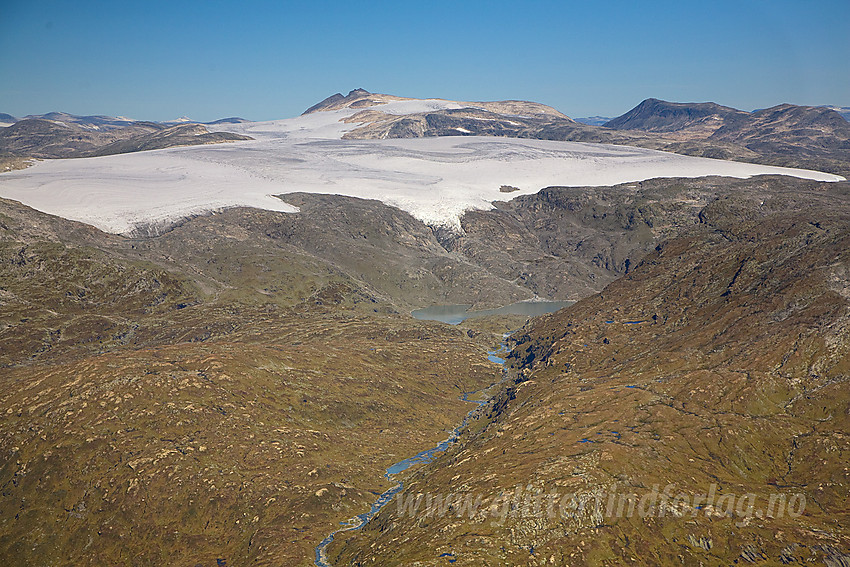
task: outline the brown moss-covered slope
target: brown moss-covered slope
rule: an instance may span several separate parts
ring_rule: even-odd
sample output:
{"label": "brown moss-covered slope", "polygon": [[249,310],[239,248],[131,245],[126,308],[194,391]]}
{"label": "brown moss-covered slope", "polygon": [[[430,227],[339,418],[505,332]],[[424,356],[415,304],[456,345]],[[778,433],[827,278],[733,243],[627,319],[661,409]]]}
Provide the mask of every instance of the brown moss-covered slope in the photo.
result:
{"label": "brown moss-covered slope", "polygon": [[382,476],[386,466],[441,441],[471,407],[459,396],[498,380],[499,368],[486,360],[486,349],[496,343],[493,335],[413,320],[331,263],[291,246],[270,245],[235,222],[191,227],[192,221],[161,239],[124,239],[4,201],[0,205],[0,524],[0,562],[4,565],[310,565],[314,546],[341,521],[368,509],[375,494],[390,486]]}
{"label": "brown moss-covered slope", "polygon": [[[362,533],[348,534],[329,549],[336,565],[441,565],[451,558],[456,565],[789,564],[843,565],[850,559],[850,293],[850,210],[847,185],[786,193],[739,194],[717,199],[701,209],[699,226],[659,246],[632,271],[599,293],[555,314],[537,320],[516,335],[509,359],[518,376],[470,428],[462,446],[410,477],[405,495],[446,496],[450,494],[483,498],[474,514],[460,502],[440,514],[423,499],[419,513],[389,505]],[[649,514],[641,514],[639,504],[645,495]],[[670,496],[660,515],[665,488]]]}
{"label": "brown moss-covered slope", "polygon": [[207,341],[183,342],[139,349],[123,349],[70,361],[5,369],[0,380],[2,420],[0,483],[0,555],[5,565],[104,565],[216,565],[219,559],[230,565],[308,565],[315,545],[340,521],[367,510],[375,494],[390,487],[381,474],[388,465],[439,442],[470,408],[458,396],[495,381],[498,368],[486,361],[483,347],[458,330],[410,322],[300,313],[243,313],[235,316],[251,318],[250,330]]}
{"label": "brown moss-covered slope", "polygon": [[641,492],[673,484],[676,492],[703,493],[714,483],[719,494],[805,497],[804,514],[767,520],[713,507],[711,516],[609,519],[588,509],[555,519],[526,512],[524,496],[501,517],[396,517],[393,504],[362,532],[341,535],[329,551],[336,564],[440,564],[618,564],[631,557],[646,564],[677,562],[729,563],[735,560],[837,560],[847,549],[847,414],[848,186],[766,177],[749,180],[663,180],[611,188],[552,188],[464,219],[464,235],[443,235],[380,203],[328,196],[290,196],[302,210],[294,215],[240,208],[190,220],[164,234],[127,239],[0,200],[0,558],[4,564],[103,565],[310,565],[315,545],[343,520],[364,511],[386,485],[384,467],[441,441],[471,407],[458,396],[499,379],[499,368],[483,355],[516,320],[473,321],[464,328],[414,321],[404,313],[418,302],[507,302],[532,290],[555,294],[579,281],[584,296],[600,284],[587,280],[624,276],[596,295],[517,334],[511,361],[517,376],[472,422],[460,446],[434,465],[410,475],[409,491],[441,494],[447,491],[482,495],[577,494],[583,503],[604,492]]}

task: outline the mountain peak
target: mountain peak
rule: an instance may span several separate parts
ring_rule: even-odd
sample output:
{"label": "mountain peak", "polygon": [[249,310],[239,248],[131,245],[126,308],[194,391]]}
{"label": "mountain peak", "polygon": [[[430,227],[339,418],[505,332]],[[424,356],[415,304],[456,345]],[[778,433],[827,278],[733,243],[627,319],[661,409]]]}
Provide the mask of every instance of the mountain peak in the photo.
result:
{"label": "mountain peak", "polygon": [[338,92],[330,96],[309,108],[301,114],[304,115],[319,111],[336,110],[347,107],[353,107],[356,103],[360,106],[370,106],[393,100],[402,100],[402,98],[388,95],[382,95],[370,92],[361,88],[357,88],[352,90],[345,96]]}
{"label": "mountain peak", "polygon": [[648,98],[626,113],[606,123],[605,127],[622,130],[640,130],[656,132],[673,132],[698,126],[702,128],[717,123],[732,115],[747,114],[743,111],[723,106],[713,102],[691,103],[682,103],[670,102],[654,98]]}

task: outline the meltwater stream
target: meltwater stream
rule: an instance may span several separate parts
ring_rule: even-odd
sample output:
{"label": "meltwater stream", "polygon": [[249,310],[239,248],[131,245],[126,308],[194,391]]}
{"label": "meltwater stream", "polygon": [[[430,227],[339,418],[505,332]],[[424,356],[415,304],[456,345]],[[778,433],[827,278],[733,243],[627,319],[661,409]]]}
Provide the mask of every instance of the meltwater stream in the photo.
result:
{"label": "meltwater stream", "polygon": [[[315,549],[315,565],[319,567],[331,567],[327,560],[326,550],[329,544],[334,541],[335,535],[341,532],[361,529],[385,506],[390,503],[395,495],[403,489],[403,484],[402,480],[396,480],[396,485],[381,494],[372,505],[370,510],[341,523],[342,527],[330,533]],[[478,406],[486,404],[489,400],[469,400],[470,396],[488,389],[493,386],[489,386],[481,390],[462,394],[460,399],[478,404],[465,417],[461,424],[450,433],[449,437],[435,446],[394,464],[387,468],[384,477],[393,480],[393,476],[407,469],[415,464],[426,464],[432,461],[437,453],[445,451],[457,438],[462,428],[466,425]],[[488,352],[488,360],[498,364],[504,364],[505,360],[498,356],[507,350],[504,343],[499,349]]]}

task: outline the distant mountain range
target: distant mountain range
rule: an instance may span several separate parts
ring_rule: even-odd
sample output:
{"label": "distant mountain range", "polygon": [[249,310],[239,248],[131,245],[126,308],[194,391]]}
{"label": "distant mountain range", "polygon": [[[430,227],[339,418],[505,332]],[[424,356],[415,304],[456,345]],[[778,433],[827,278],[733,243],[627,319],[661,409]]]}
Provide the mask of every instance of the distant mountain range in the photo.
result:
{"label": "distant mountain range", "polygon": [[[0,114],[0,124],[6,124],[0,131],[0,158],[57,158],[86,157],[147,150],[186,145],[208,144],[251,139],[247,136],[225,132],[210,132],[204,125],[190,121],[172,122],[161,122],[137,121],[129,118],[98,115],[90,116],[81,116],[60,112],[51,112],[43,115],[30,115],[23,118],[17,118],[8,114]],[[213,125],[247,122],[241,118],[225,118],[208,124]]]}
{"label": "distant mountain range", "polygon": [[127,122],[122,125],[106,122],[85,126],[72,122],[35,118],[26,118],[0,130],[0,156],[39,158],[58,158],[87,157],[165,148],[174,146],[207,144],[252,139],[247,136],[225,132],[209,132],[204,125],[190,123],[173,126],[148,122]]}
{"label": "distant mountain range", "polygon": [[186,117],[169,121],[144,121],[120,116],[116,117],[101,115],[91,115],[87,116],[75,115],[63,112],[50,112],[45,114],[28,115],[20,118],[4,113],[0,113],[0,123],[12,124],[22,120],[33,119],[39,119],[72,124],[88,129],[103,129],[122,128],[132,123],[143,123],[167,125],[175,125],[188,123],[213,125],[225,123],[241,123],[249,121],[239,117],[224,118],[210,122],[198,122]]}
{"label": "distant mountain range", "polygon": [[603,126],[581,123],[545,105],[521,101],[481,102],[463,102],[434,99],[420,101],[422,111],[404,114],[393,111],[394,102],[415,100],[356,89],[345,95],[337,93],[308,109],[304,114],[345,109],[358,109],[357,113],[343,120],[359,125],[345,134],[346,139],[374,139],[449,136],[495,136],[629,145],[695,156],[819,170],[850,176],[850,124],[837,112],[827,107],[810,107],[785,104],[752,113],[712,103],[678,103],[647,99],[625,114],[606,122]]}
{"label": "distant mountain range", "polygon": [[[455,136],[489,136],[603,143],[637,146],[695,156],[813,169],[850,176],[850,108],[797,106],[785,104],[751,113],[713,103],[678,103],[649,98],[617,118],[594,117],[573,119],[546,105],[523,100],[466,102],[437,99],[414,99],[354,89],[346,95],[337,93],[308,108],[303,114],[341,110],[357,110],[340,119],[355,126],[344,134],[345,139],[376,139]],[[184,118],[169,122],[153,122],[98,115],[80,116],[59,112],[17,118],[7,114],[0,115],[0,156],[56,158],[100,155],[166,147],[250,139],[246,136],[221,131],[211,133],[203,125]],[[246,123],[245,118],[231,117],[207,123],[220,130],[222,125]],[[404,113],[395,108],[404,103]]]}
{"label": "distant mountain range", "polygon": [[725,154],[730,152],[732,159],[845,172],[850,161],[850,123],[841,114],[829,107],[814,107],[783,104],[750,113],[712,103],[677,103],[651,99],[647,99],[625,114],[606,123],[604,127],[621,131],[659,134],[672,142],[667,149],[681,153],[705,152],[706,148],[713,148]]}

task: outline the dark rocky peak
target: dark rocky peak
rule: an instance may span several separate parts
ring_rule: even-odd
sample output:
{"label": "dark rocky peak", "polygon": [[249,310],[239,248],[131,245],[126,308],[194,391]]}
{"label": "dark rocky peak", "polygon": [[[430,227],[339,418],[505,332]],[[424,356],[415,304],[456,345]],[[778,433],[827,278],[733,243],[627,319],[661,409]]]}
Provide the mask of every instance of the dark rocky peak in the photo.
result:
{"label": "dark rocky peak", "polygon": [[622,130],[634,129],[647,131],[670,132],[681,130],[712,117],[725,119],[731,116],[744,115],[749,113],[711,102],[697,103],[676,103],[650,98],[645,100],[628,112],[604,124],[605,127]]}
{"label": "dark rocky peak", "polygon": [[319,111],[326,110],[344,103],[356,100],[363,97],[373,94],[363,88],[358,88],[350,91],[348,94],[344,96],[339,92],[332,95],[312,106],[301,114],[304,115]]}

